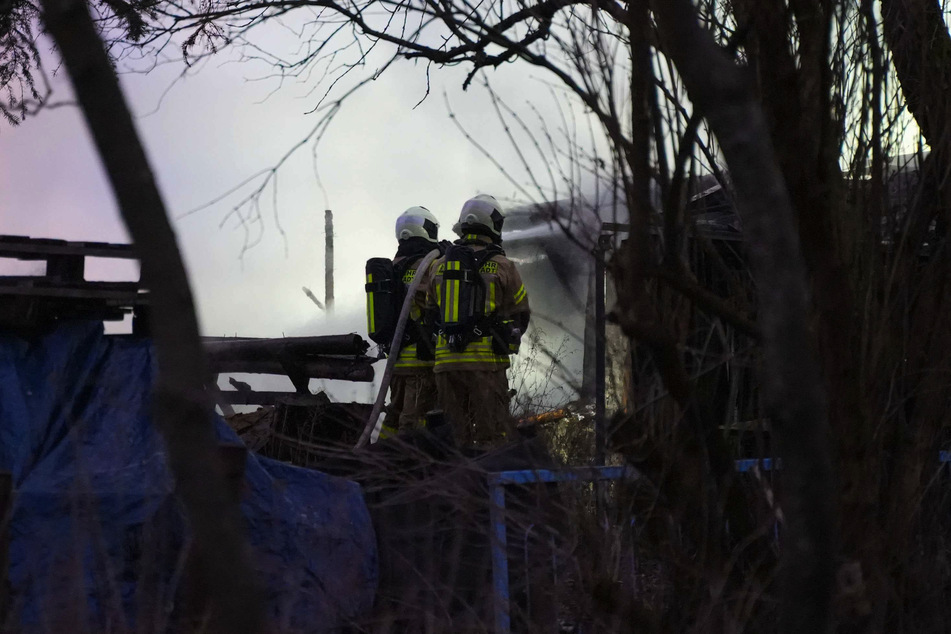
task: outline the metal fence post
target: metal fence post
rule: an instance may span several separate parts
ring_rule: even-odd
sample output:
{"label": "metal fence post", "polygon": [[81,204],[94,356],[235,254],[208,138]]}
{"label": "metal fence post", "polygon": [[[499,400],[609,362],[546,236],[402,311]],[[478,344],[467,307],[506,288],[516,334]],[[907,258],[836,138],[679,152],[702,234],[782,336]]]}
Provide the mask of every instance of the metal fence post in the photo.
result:
{"label": "metal fence post", "polygon": [[601,466],[605,465],[606,453],[606,353],[605,298],[605,284],[606,280],[604,260],[609,242],[609,236],[601,235],[598,240],[595,263],[595,326],[596,330],[595,345],[595,464]]}
{"label": "metal fence post", "polygon": [[490,538],[493,576],[495,629],[496,634],[509,634],[511,626],[510,617],[510,599],[505,510],[506,505],[504,485],[496,478],[490,476],[489,482],[490,490]]}

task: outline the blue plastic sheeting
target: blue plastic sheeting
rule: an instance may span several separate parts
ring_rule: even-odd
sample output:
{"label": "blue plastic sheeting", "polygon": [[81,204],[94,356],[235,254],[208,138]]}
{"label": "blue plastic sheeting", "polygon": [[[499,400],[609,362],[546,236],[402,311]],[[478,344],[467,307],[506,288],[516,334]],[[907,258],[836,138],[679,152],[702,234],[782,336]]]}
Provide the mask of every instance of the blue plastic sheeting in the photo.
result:
{"label": "blue plastic sheeting", "polygon": [[[23,632],[105,632],[140,626],[151,632],[175,631],[187,577],[184,553],[188,534],[166,465],[162,442],[151,422],[151,388],[156,370],[148,340],[104,337],[101,323],[67,323],[44,337],[28,341],[0,332],[0,469],[13,473],[16,493],[9,530],[9,568],[10,606]],[[329,632],[371,607],[377,583],[376,541],[361,491],[355,483],[248,454],[243,506],[256,567],[264,579],[273,632]],[[219,439],[240,442],[228,425],[216,417]]]}

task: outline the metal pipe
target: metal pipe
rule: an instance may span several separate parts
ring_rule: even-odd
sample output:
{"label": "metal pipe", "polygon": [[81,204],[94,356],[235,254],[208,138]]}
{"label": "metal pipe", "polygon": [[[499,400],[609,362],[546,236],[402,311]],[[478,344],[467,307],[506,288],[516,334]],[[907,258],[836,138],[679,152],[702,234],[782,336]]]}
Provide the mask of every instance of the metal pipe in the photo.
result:
{"label": "metal pipe", "polygon": [[494,484],[490,490],[490,519],[491,531],[490,535],[494,596],[495,628],[495,634],[507,634],[511,631],[510,608],[510,598],[505,511],[506,505],[504,484]]}
{"label": "metal pipe", "polygon": [[325,212],[325,300],[324,305],[328,313],[332,313],[334,306],[334,244],[333,221],[333,213],[328,208]]}
{"label": "metal pipe", "polygon": [[606,341],[605,318],[605,266],[604,259],[606,251],[608,236],[600,235],[598,242],[598,246],[595,252],[595,326],[596,330],[595,339],[595,464],[604,466],[606,457],[606,403],[606,354],[605,345]]}

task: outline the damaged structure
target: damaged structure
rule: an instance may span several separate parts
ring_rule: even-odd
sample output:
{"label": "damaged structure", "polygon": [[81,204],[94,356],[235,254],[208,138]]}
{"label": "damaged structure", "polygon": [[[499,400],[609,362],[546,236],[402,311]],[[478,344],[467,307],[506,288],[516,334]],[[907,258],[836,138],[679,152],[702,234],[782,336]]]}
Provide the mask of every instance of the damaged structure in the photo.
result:
{"label": "damaged structure", "polygon": [[[189,534],[166,462],[164,445],[152,422],[151,403],[156,364],[148,332],[149,293],[136,282],[96,282],[83,279],[86,257],[135,258],[130,246],[2,236],[0,256],[44,265],[46,270],[0,277],[0,452],[3,565],[0,604],[4,627],[28,634],[64,630],[95,631],[134,628],[136,623],[152,623],[161,631],[179,631],[202,612],[190,585]],[[362,491],[354,482],[247,452],[233,428],[215,418],[220,450],[246,519],[254,566],[264,583],[270,619],[289,632],[333,632],[372,609],[378,578],[376,539]],[[298,377],[334,375],[365,381],[368,370],[361,356],[367,345],[359,337],[321,342],[327,357],[313,352],[312,342],[292,342],[280,349],[281,369]],[[244,343],[251,352],[236,354],[233,347],[209,340],[210,355],[221,368],[231,368],[243,358],[274,371],[274,360],[261,360],[260,344]],[[132,315],[132,335],[106,335],[102,324]]]}

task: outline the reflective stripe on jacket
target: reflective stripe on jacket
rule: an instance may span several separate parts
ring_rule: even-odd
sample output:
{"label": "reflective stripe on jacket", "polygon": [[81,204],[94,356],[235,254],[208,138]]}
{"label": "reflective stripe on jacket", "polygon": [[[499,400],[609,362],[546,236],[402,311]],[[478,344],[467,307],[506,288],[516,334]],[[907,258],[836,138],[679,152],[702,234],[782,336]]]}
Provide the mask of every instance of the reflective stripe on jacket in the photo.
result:
{"label": "reflective stripe on jacket", "polygon": [[[485,302],[485,315],[496,313],[501,319],[508,319],[518,313],[530,313],[527,291],[514,264],[503,255],[495,255],[485,262],[480,269],[480,274],[486,285]],[[474,370],[495,370],[510,367],[509,354],[497,354],[493,351],[491,334],[486,336],[472,340],[462,352],[453,352],[444,336],[437,337],[435,354],[435,372]],[[427,302],[429,306],[442,312],[452,307],[440,305],[444,284],[458,284],[458,281],[445,281],[442,276],[447,264],[445,256],[435,261],[429,271]],[[477,252],[484,249],[489,240],[481,236],[466,236],[464,240],[471,241],[477,240],[483,244],[472,244],[473,250]]]}
{"label": "reflective stripe on jacket", "polygon": [[[394,372],[398,374],[410,374],[433,371],[434,360],[421,360],[417,358],[417,343],[411,343],[402,346],[394,366]],[[426,282],[425,277],[419,286],[410,309],[409,319],[406,326],[407,332],[411,332],[415,324],[419,323],[422,318],[426,303]],[[402,280],[407,288],[412,282],[417,270],[414,263],[404,272]],[[406,258],[397,257],[393,260],[395,265],[400,263]],[[420,274],[426,275],[425,271]]]}

